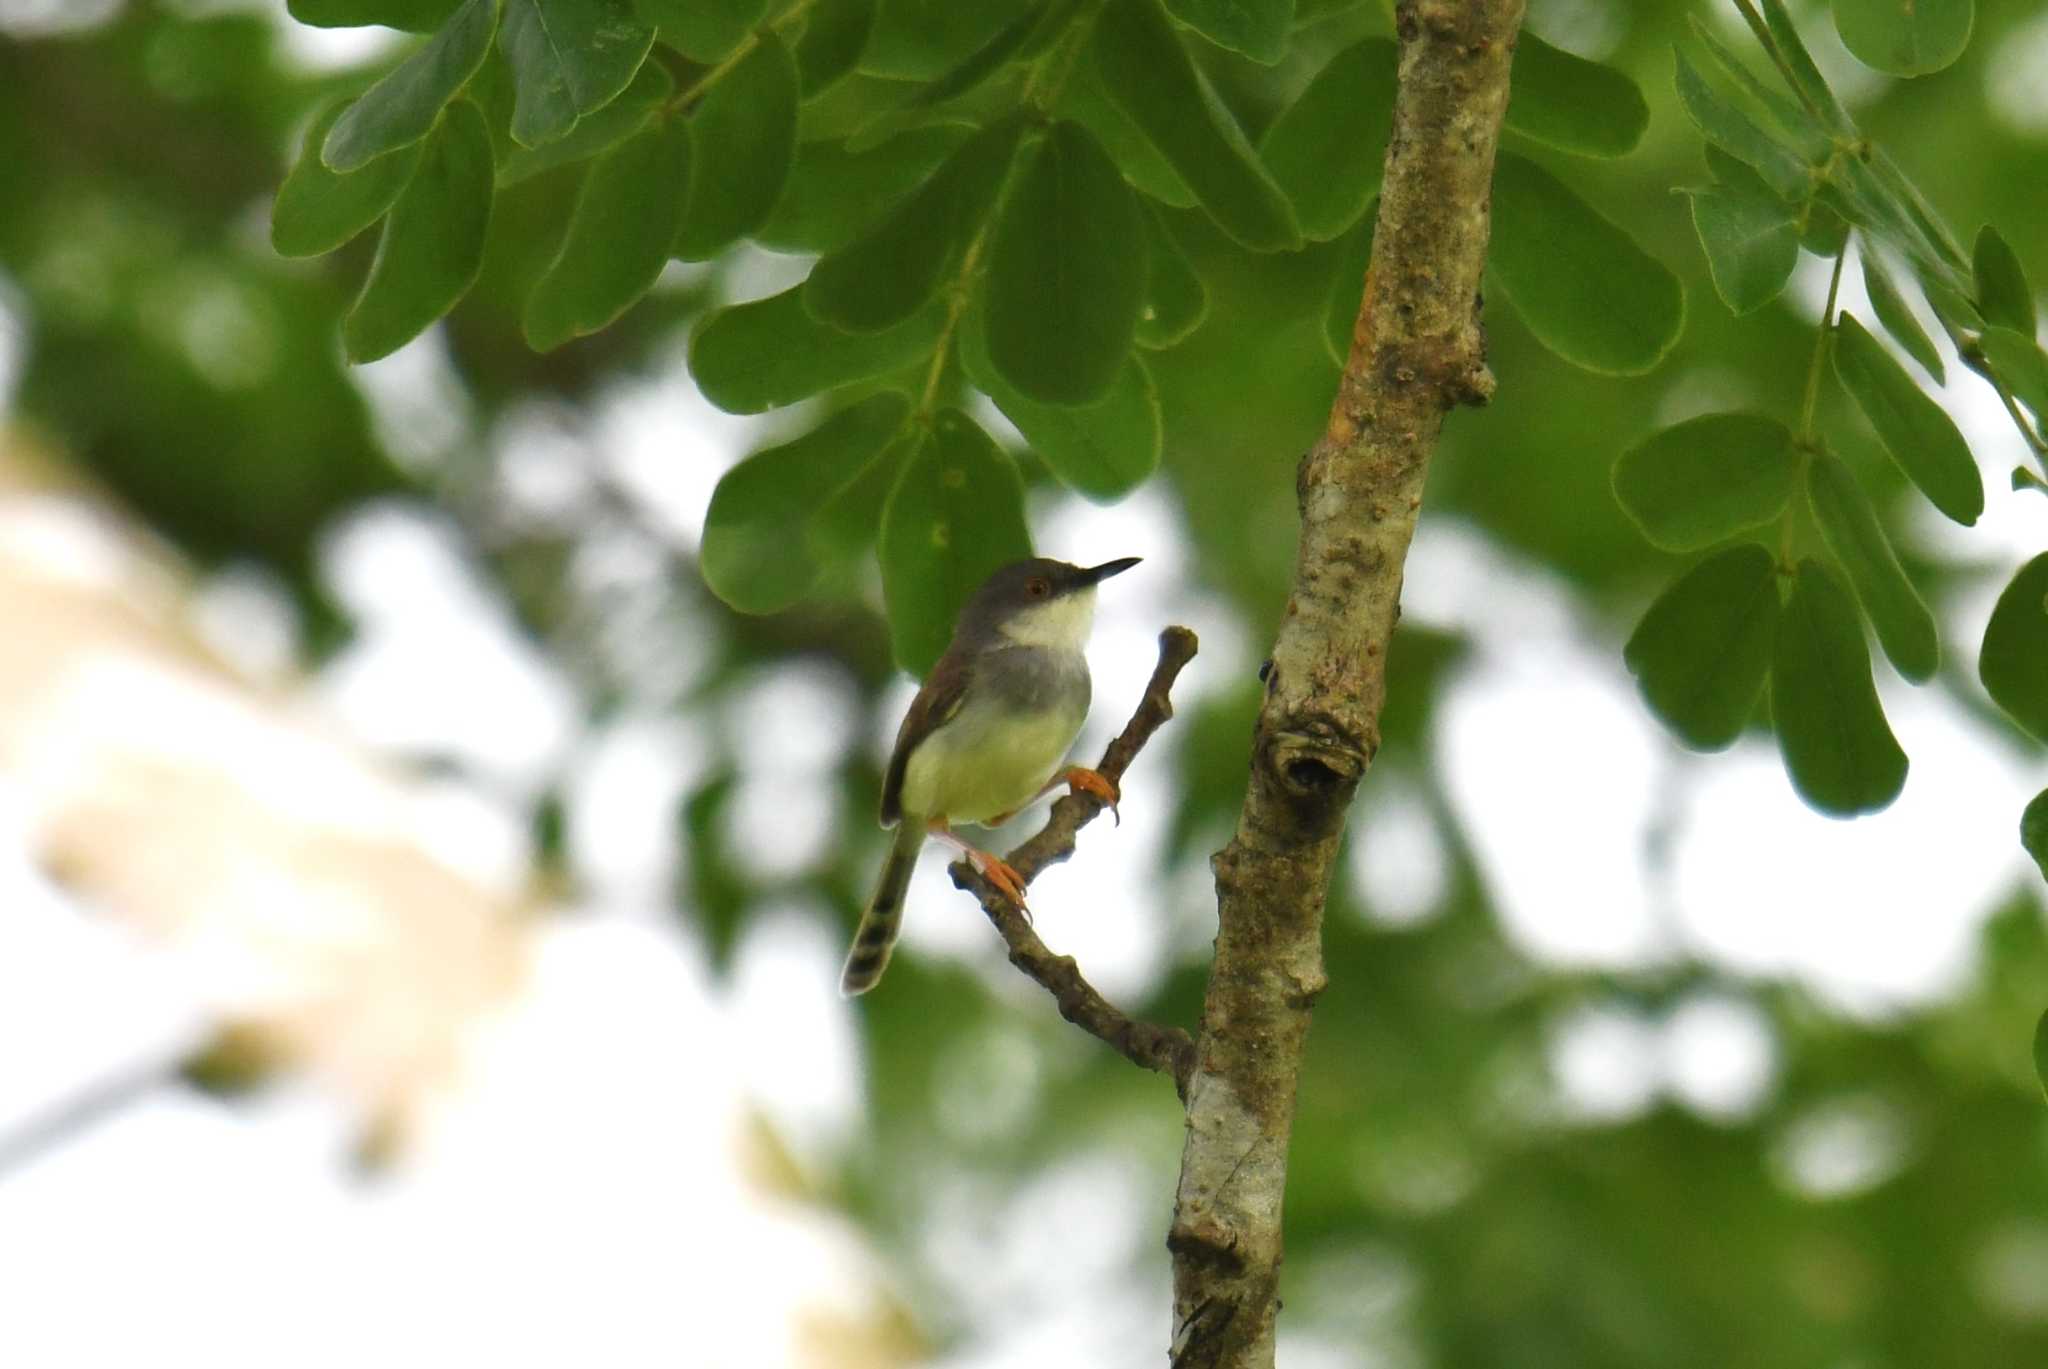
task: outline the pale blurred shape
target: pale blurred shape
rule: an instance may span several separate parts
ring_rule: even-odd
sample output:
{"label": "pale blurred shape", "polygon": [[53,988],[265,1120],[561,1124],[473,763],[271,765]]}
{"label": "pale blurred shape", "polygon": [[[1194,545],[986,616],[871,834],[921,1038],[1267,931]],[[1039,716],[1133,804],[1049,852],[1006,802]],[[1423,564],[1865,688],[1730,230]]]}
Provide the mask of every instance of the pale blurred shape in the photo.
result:
{"label": "pale blurred shape", "polygon": [[1775,1083],[1777,1067],[1776,1040],[1768,1019],[1752,1002],[1725,994],[1700,993],[1687,996],[1665,1021],[1662,1040],[1664,1073],[1668,1090],[1698,1115],[1730,1123],[1755,1114]]}
{"label": "pale blurred shape", "polygon": [[730,740],[741,770],[814,779],[825,786],[836,783],[831,773],[857,740],[857,696],[853,681],[842,667],[817,660],[800,659],[757,669],[749,678],[736,681],[727,701],[722,732]]}
{"label": "pale blurred shape", "polygon": [[559,403],[528,401],[516,405],[497,424],[492,438],[496,456],[490,468],[494,486],[491,513],[507,517],[523,529],[580,535],[589,517],[593,491],[592,468],[594,455],[576,427],[574,411]]}
{"label": "pale blurred shape", "polygon": [[1025,1029],[1021,1015],[989,1022],[972,1031],[955,1034],[941,1047],[933,1075],[937,1117],[959,1154],[972,1154],[1028,1126],[1041,1104],[1045,1071],[1045,1044],[1042,1037]]}
{"label": "pale blurred shape", "polygon": [[474,416],[468,393],[449,355],[444,329],[438,323],[385,358],[348,367],[346,373],[358,386],[369,406],[373,430],[380,446],[410,473],[429,474],[440,468],[470,434]]}
{"label": "pale blurred shape", "polygon": [[844,952],[837,925],[820,906],[768,906],[751,909],[734,951],[724,991],[728,1038],[739,1061],[738,1075],[747,1098],[763,1112],[779,1137],[815,1172],[823,1172],[841,1156],[862,1121],[865,1078],[853,1006],[837,993],[836,982]]}
{"label": "pale blurred shape", "polygon": [[1652,1105],[1659,1091],[1658,1042],[1652,1026],[1636,1011],[1618,1006],[1590,1006],[1576,1010],[1554,1025],[1549,1037],[1548,1054],[1550,1072],[1561,1093],[1569,1117],[1596,1124],[1619,1123],[1640,1115]]}
{"label": "pale blurred shape", "polygon": [[681,718],[628,715],[608,720],[589,738],[571,765],[564,789],[568,863],[579,884],[599,897],[664,905],[674,898],[682,847],[678,839],[679,804],[706,774],[709,745],[698,722]]}
{"label": "pale blurred shape", "polygon": [[670,364],[654,366],[648,376],[623,380],[607,388],[596,404],[590,437],[608,478],[669,544],[694,552],[701,538],[705,515],[718,480],[752,446],[768,438],[782,420],[724,414],[703,398],[691,381],[679,352]]}
{"label": "pale blurred shape", "polygon": [[1448,850],[1434,815],[1414,782],[1390,768],[1377,771],[1361,802],[1348,849],[1348,872],[1358,892],[1362,916],[1368,923],[1395,928],[1415,927],[1438,915],[1450,881]]}
{"label": "pale blurred shape", "polygon": [[1369,1201],[1382,1209],[1408,1216],[1423,1217],[1449,1209],[1465,1198],[1477,1184],[1482,1173],[1460,1126],[1417,1112],[1405,1121],[1384,1120],[1359,1139],[1355,1149],[1355,1172],[1360,1190]]}
{"label": "pale blurred shape", "polygon": [[463,779],[441,776],[421,779],[408,797],[406,829],[424,850],[453,871],[485,889],[508,895],[522,891],[531,876],[534,857],[531,826],[526,809]]}
{"label": "pale blurred shape", "polygon": [[29,40],[81,33],[105,23],[121,10],[125,0],[0,0],[0,30],[16,40]]}
{"label": "pale blurred shape", "polygon": [[1910,1159],[1910,1138],[1905,1122],[1895,1106],[1871,1094],[1842,1097],[1809,1107],[1776,1138],[1769,1156],[1772,1172],[1779,1182],[1811,1201],[1849,1198],[1882,1184],[1898,1173]]}
{"label": "pale blurred shape", "polygon": [[301,72],[320,73],[363,67],[383,59],[405,44],[408,36],[394,30],[372,25],[341,28],[326,28],[303,24],[291,18],[281,1],[265,6],[277,20],[279,48],[286,66]]}
{"label": "pale blurred shape", "polygon": [[1986,99],[1992,113],[2016,132],[2038,138],[2048,136],[2048,81],[2042,77],[2048,70],[2048,15],[2038,15],[2014,26],[1987,57],[1984,74]]}
{"label": "pale blurred shape", "polygon": [[733,861],[754,882],[765,883],[794,878],[820,865],[831,853],[839,831],[839,792],[828,776],[811,779],[782,774],[743,773],[730,794],[720,831],[724,848]]}
{"label": "pale blurred shape", "polygon": [[298,613],[287,591],[274,574],[253,563],[236,563],[210,576],[195,587],[190,606],[193,625],[202,640],[240,674],[267,684],[282,684],[296,667],[299,633]]}
{"label": "pale blurred shape", "polygon": [[2017,1322],[2048,1322],[2048,1223],[2034,1221],[2009,1223],[1987,1236],[1973,1263],[1974,1284],[1981,1300],[1996,1314]]}

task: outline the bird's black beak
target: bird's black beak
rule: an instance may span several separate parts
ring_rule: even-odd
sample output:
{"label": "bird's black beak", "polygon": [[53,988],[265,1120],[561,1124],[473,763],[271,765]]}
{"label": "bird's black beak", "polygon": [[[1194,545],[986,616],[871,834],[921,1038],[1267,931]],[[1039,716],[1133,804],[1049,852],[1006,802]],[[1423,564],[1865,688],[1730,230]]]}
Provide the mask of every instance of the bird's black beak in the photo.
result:
{"label": "bird's black beak", "polygon": [[1146,558],[1141,555],[1127,555],[1118,562],[1105,562],[1100,566],[1089,566],[1081,571],[1081,584],[1097,584],[1113,576],[1119,576]]}
{"label": "bird's black beak", "polygon": [[1138,564],[1142,558],[1136,557],[1128,557],[1082,569],[1078,577],[1079,584],[1083,586],[1094,585],[1105,579],[1123,572]]}

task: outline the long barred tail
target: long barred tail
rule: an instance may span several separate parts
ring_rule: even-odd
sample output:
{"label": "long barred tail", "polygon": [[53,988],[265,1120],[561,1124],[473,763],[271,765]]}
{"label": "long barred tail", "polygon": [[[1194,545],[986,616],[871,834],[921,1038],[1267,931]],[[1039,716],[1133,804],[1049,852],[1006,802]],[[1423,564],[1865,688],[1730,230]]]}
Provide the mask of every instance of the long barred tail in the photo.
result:
{"label": "long barred tail", "polygon": [[863,915],[842,973],[841,991],[847,998],[862,994],[873,988],[882,977],[901,926],[905,894],[926,834],[917,820],[906,817],[900,826],[886,858],[875,891]]}

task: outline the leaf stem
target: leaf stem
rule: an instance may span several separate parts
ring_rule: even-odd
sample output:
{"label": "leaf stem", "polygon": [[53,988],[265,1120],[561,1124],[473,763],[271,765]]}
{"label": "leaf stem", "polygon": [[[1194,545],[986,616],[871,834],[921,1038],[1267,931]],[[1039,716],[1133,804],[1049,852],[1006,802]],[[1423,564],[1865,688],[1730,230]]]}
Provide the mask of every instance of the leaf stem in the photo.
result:
{"label": "leaf stem", "polygon": [[1835,310],[1847,252],[1847,241],[1836,255],[1814,350],[1805,384],[1799,431],[1801,445],[1810,445],[1813,439],[1814,423],[1821,378],[1834,328]]}
{"label": "leaf stem", "polygon": [[674,114],[698,99],[721,81],[760,45],[762,33],[784,27],[800,18],[817,0],[794,0],[793,4],[763,25],[748,33],[729,54],[707,70],[695,81],[672,96],[663,108],[664,117]]}

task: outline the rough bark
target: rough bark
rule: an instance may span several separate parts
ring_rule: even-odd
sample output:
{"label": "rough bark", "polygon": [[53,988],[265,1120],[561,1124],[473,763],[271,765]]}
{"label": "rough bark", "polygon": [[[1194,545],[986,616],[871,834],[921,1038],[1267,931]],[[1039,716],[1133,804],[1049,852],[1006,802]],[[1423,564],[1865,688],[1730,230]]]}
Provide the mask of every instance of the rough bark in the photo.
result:
{"label": "rough bark", "polygon": [[1399,84],[1373,252],[1349,357],[1324,434],[1296,473],[1301,531],[1294,585],[1265,675],[1265,696],[1254,734],[1250,783],[1234,838],[1214,859],[1220,922],[1188,1099],[1186,1143],[1169,1240],[1175,1280],[1174,1366],[1267,1369],[1273,1362],[1287,1149],[1312,1004],[1327,982],[1319,943],[1324,902],[1348,806],[1378,747],[1387,652],[1429,459],[1448,409],[1490,396],[1478,293],[1488,236],[1490,184],[1523,0],[1406,0],[1398,6]]}

